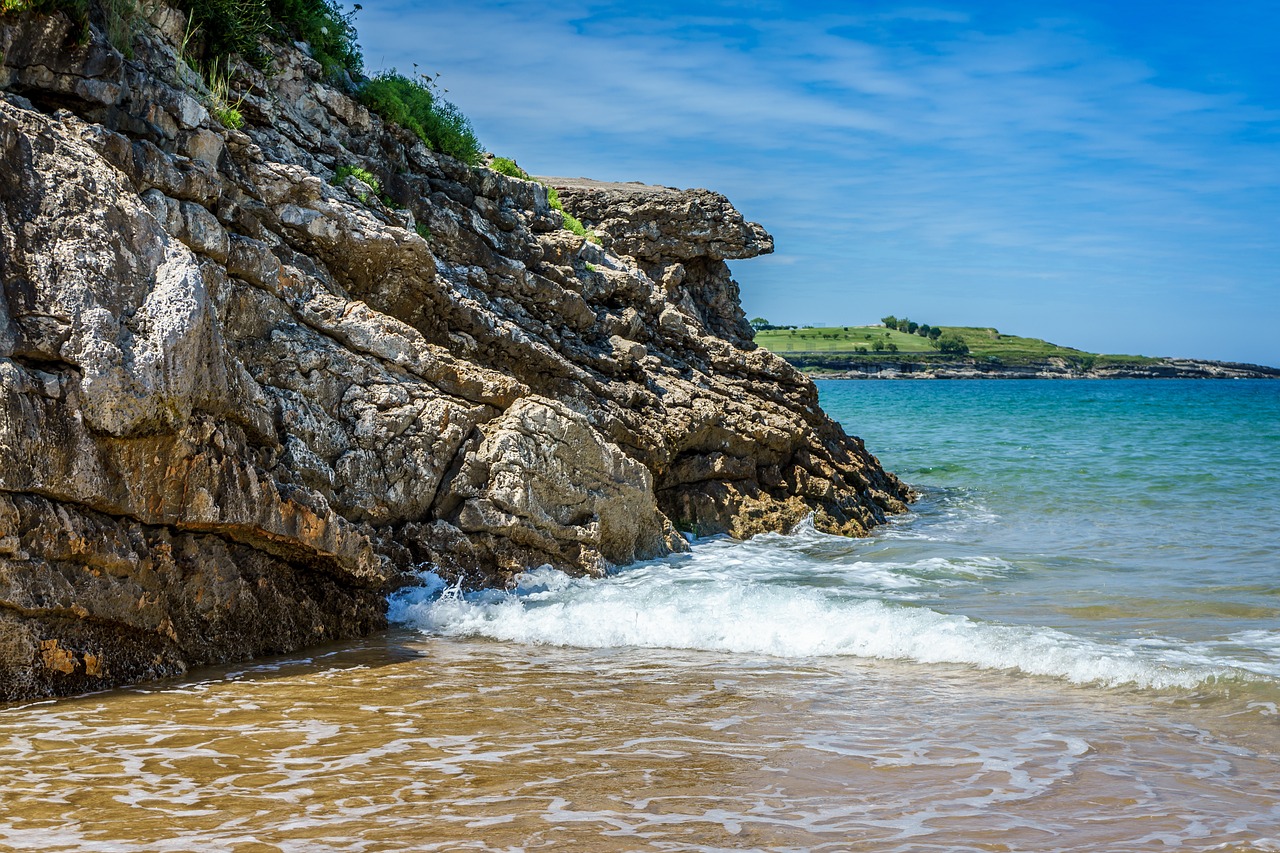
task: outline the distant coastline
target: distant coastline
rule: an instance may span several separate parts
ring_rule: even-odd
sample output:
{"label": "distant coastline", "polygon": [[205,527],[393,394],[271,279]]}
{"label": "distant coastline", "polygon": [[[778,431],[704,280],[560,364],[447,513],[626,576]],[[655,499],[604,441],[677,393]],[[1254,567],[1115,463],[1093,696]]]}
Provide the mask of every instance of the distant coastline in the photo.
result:
{"label": "distant coastline", "polygon": [[1015,365],[1000,364],[971,358],[926,360],[850,358],[842,365],[839,358],[826,355],[784,354],[783,358],[814,379],[873,380],[1051,379],[1280,379],[1280,368],[1244,363],[1183,359],[1156,359],[1140,365],[1106,364],[1085,368],[1057,358]]}
{"label": "distant coastline", "polygon": [[814,378],[849,379],[973,379],[977,378],[1096,379],[1168,378],[1173,379],[1280,379],[1280,368],[1248,363],[1132,355],[1093,353],[1035,338],[1007,334],[990,327],[931,326],[889,316],[881,324],[825,327],[769,325],[762,317],[752,321],[756,342]]}

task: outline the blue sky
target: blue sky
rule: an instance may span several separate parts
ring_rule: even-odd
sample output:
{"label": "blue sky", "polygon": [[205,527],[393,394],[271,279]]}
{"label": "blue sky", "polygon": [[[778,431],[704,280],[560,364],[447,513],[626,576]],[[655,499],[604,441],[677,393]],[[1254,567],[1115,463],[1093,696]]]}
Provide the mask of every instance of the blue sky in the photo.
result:
{"label": "blue sky", "polygon": [[472,121],[484,145],[534,173],[715,188],[776,236],[775,255],[731,264],[748,314],[780,323],[846,324],[872,322],[889,313],[939,325],[984,325],[1090,350],[1280,363],[1280,6],[1275,0],[1128,2],[801,3],[561,2],[369,1],[356,18],[368,68],[430,71]]}

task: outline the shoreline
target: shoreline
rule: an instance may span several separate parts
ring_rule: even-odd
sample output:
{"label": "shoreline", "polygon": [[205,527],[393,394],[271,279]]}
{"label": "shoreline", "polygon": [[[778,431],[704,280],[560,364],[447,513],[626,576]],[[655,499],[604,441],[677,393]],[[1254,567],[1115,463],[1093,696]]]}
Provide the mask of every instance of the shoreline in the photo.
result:
{"label": "shoreline", "polygon": [[1185,359],[1166,359],[1142,365],[1111,365],[1084,370],[1057,359],[1018,365],[990,364],[973,359],[943,362],[927,362],[900,360],[854,361],[833,364],[830,356],[822,357],[822,367],[837,368],[827,374],[804,370],[817,366],[810,357],[789,355],[782,358],[812,379],[865,380],[955,380],[980,379],[1280,379],[1280,368],[1251,364]]}

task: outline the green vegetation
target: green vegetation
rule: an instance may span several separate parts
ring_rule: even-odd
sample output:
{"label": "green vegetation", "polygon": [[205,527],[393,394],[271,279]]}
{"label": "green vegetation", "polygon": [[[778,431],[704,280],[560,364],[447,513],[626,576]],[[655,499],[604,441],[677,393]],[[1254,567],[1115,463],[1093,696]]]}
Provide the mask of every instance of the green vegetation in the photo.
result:
{"label": "green vegetation", "polygon": [[567,212],[562,211],[564,228],[581,237],[587,237],[594,236],[593,232],[590,234],[581,221]]}
{"label": "green vegetation", "polygon": [[308,43],[313,58],[320,62],[330,78],[335,79],[343,74],[358,75],[362,69],[362,59],[353,22],[354,12],[345,14],[335,0],[176,0],[176,4],[189,14],[192,25],[200,30],[200,49],[197,58],[205,63],[238,55],[256,66],[266,67],[267,59],[260,46],[261,39],[277,41],[297,40]]}
{"label": "green vegetation", "polygon": [[492,170],[511,177],[529,181],[534,179],[513,160],[505,157],[494,157],[488,165]]}
{"label": "green vegetation", "polygon": [[548,201],[551,207],[562,214],[564,228],[579,236],[584,237],[592,242],[600,244],[600,238],[595,232],[586,229],[582,222],[565,210],[556,190],[552,187],[547,187]]}
{"label": "green vegetation", "polygon": [[[0,16],[30,12],[49,14],[63,11],[73,24],[76,41],[82,44],[88,41],[90,34],[89,22],[90,0],[0,0]],[[102,0],[101,5],[108,40],[128,58],[132,58],[132,38],[134,21],[138,13],[135,0]]]}
{"label": "green vegetation", "polygon": [[891,317],[899,328],[890,329],[880,326],[859,326],[786,329],[774,327],[757,332],[755,339],[758,344],[784,357],[804,361],[806,365],[846,363],[883,360],[889,355],[898,361],[923,361],[978,360],[1014,366],[1058,358],[1083,369],[1119,364],[1136,365],[1157,363],[1160,359],[1125,355],[1100,355],[1060,346],[1039,339],[1001,334],[995,328],[930,326],[928,337],[919,335],[920,325],[914,335],[901,329],[901,322]]}
{"label": "green vegetation", "polygon": [[[363,58],[356,40],[357,34],[354,24],[354,16],[361,8],[361,4],[354,4],[352,12],[344,14],[340,3],[329,0],[267,0],[267,6],[277,24],[276,30],[282,29],[294,39],[306,42],[310,47],[312,57],[320,63],[332,78],[345,72],[349,75],[358,75],[363,69]],[[233,2],[244,3],[251,0],[214,0],[224,4]]]}
{"label": "green vegetation", "polygon": [[368,186],[376,193],[381,193],[381,186],[377,177],[367,170],[361,167],[352,165],[343,165],[338,168],[330,182],[335,186],[339,186],[349,177],[354,177]]}
{"label": "green vegetation", "polygon": [[[221,60],[224,64],[233,55],[241,56],[254,65],[264,66],[267,60],[260,47],[261,39],[304,41],[309,45],[312,57],[321,63],[332,83],[348,89],[353,88],[363,104],[381,117],[416,134],[427,146],[474,166],[480,161],[481,146],[469,121],[456,106],[439,95],[429,75],[417,75],[411,79],[391,69],[357,85],[352,78],[360,78],[364,61],[356,38],[353,16],[361,7],[358,3],[345,15],[336,0],[177,0],[179,6],[188,11],[200,37],[195,59],[207,69]],[[223,123],[237,127],[238,110],[231,108],[235,116]],[[39,2],[67,2],[71,0],[39,0]],[[213,75],[204,74],[213,83]]]}
{"label": "green vegetation", "polygon": [[[766,319],[762,317],[757,317],[750,320],[750,324],[755,331],[776,330],[793,330],[798,327],[794,325],[776,325],[772,324]],[[848,331],[848,327],[845,327],[845,331]]]}
{"label": "green vegetation", "polygon": [[378,75],[364,84],[359,90],[358,97],[365,106],[382,117],[411,131],[430,147],[470,165],[479,165],[481,146],[468,119],[454,105],[437,94],[429,76],[421,75],[414,81],[393,69]]}
{"label": "green vegetation", "polygon": [[933,327],[928,324],[921,324],[907,318],[898,319],[893,314],[880,319],[886,329],[901,331],[908,334],[915,334],[936,342],[942,335],[941,327]]}
{"label": "green vegetation", "polygon": [[[362,8],[356,3],[348,14],[336,0],[175,0],[176,5],[189,14],[190,26],[182,48],[182,61],[204,79],[212,95],[207,106],[226,127],[239,128],[245,121],[239,109],[242,100],[232,101],[229,74],[232,58],[236,56],[264,69],[270,62],[261,41],[304,41],[333,84],[355,93],[365,106],[386,120],[406,128],[432,148],[471,165],[478,165],[482,148],[467,117],[437,92],[429,74],[408,78],[392,69],[362,82],[363,58],[358,44],[353,15]],[[28,12],[63,12],[78,26],[77,37],[82,42],[89,38],[89,16],[94,0],[0,0],[0,16]],[[131,53],[132,31],[139,12],[136,0],[97,0],[104,13],[107,35],[122,52]]]}
{"label": "green vegetation", "polygon": [[208,106],[212,115],[226,127],[230,129],[240,129],[245,123],[239,108],[243,103],[245,95],[241,94],[232,102],[231,97],[231,88],[229,75],[221,66],[220,59],[215,59],[210,64],[207,70],[203,75],[207,81],[207,86],[209,91]]}
{"label": "green vegetation", "polygon": [[394,209],[402,209],[402,206],[383,191],[378,177],[366,169],[353,165],[343,165],[338,168],[330,181],[331,185],[340,186],[350,177],[354,177],[372,190],[372,194],[360,194],[359,198],[363,203],[369,204],[371,196],[377,196],[386,207]]}
{"label": "green vegetation", "polygon": [[51,13],[57,11],[65,11],[69,14],[80,13],[87,13],[88,4],[86,0],[0,0],[0,15],[15,14],[30,11],[34,11],[42,13]]}
{"label": "green vegetation", "polygon": [[419,236],[428,241],[432,240],[432,234],[429,226],[421,222],[415,223],[415,229]]}

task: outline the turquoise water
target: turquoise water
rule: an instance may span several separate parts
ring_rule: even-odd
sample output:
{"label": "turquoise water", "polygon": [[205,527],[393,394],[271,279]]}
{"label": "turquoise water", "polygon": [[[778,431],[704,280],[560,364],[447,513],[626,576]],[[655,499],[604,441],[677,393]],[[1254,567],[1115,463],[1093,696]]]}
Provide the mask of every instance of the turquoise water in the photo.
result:
{"label": "turquoise water", "polygon": [[873,552],[889,560],[898,552],[961,562],[986,557],[1002,561],[1010,569],[938,591],[930,607],[1013,624],[1045,626],[1112,644],[1166,651],[1169,659],[1179,656],[1280,678],[1280,383],[1261,381],[988,381],[819,383],[823,405],[834,417],[856,429],[883,463],[924,494],[911,518],[878,540]]}

